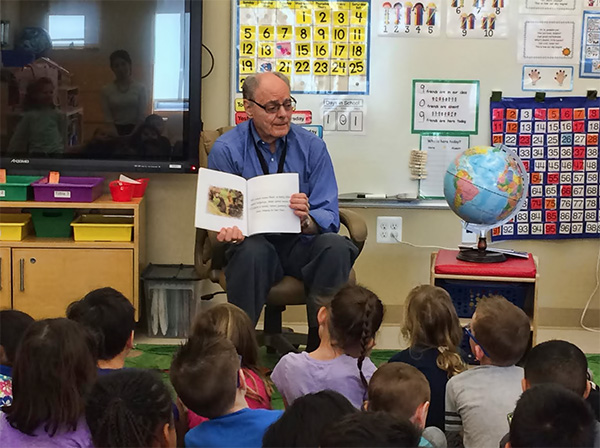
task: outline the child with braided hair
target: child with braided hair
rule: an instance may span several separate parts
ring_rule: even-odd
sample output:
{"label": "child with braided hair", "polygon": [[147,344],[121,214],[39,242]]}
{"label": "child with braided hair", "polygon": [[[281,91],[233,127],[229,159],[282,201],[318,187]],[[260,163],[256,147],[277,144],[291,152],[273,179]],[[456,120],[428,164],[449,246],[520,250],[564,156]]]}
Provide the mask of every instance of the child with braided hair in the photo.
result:
{"label": "child with braided hair", "polygon": [[171,399],[168,389],[156,373],[148,370],[132,369],[123,369],[100,376],[89,396],[86,406],[86,419],[92,435],[94,446],[110,448],[119,447],[150,447],[171,448],[176,446],[176,438]]}
{"label": "child with braided hair", "polygon": [[416,367],[428,380],[431,391],[431,397],[429,411],[427,417],[426,426],[434,426],[444,431],[444,421],[446,385],[449,379],[455,375],[466,370],[466,366],[459,353],[459,345],[464,335],[456,311],[449,294],[442,288],[429,285],[421,285],[412,289],[408,295],[405,307],[405,318],[402,333],[411,346],[391,357],[390,362],[402,362]]}
{"label": "child with braided hair", "polygon": [[327,305],[320,308],[317,316],[321,341],[319,347],[314,352],[290,353],[281,358],[273,371],[271,378],[282,395],[286,404],[290,404],[298,397],[328,389],[336,391],[345,396],[356,408],[360,408],[367,395],[368,381],[377,368],[367,356],[375,345],[375,337],[383,319],[384,307],[380,299],[370,289],[355,285],[342,288]]}

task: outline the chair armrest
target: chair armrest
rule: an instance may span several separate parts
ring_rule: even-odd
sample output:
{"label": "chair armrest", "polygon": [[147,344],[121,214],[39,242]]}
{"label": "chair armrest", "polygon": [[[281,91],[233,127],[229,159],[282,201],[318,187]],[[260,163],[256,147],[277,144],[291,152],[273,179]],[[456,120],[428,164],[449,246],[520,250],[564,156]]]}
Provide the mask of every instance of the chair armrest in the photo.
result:
{"label": "chair armrest", "polygon": [[339,212],[341,224],[345,226],[348,230],[350,238],[358,248],[360,253],[365,243],[368,233],[366,222],[361,215],[353,211],[346,209],[340,209]]}
{"label": "chair armrest", "polygon": [[202,279],[208,279],[216,283],[220,282],[221,270],[224,265],[224,254],[226,245],[217,241],[216,237],[217,233],[215,232],[197,228],[196,231],[196,239],[194,252],[195,269]]}

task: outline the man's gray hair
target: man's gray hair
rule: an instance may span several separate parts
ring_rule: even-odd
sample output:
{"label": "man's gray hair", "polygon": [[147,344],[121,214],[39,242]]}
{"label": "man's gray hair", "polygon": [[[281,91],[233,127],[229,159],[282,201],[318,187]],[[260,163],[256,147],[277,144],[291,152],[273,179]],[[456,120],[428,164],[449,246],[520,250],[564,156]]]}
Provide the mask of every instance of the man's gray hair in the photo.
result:
{"label": "man's gray hair", "polygon": [[[259,73],[250,75],[245,79],[242,85],[242,89],[243,99],[254,99],[255,92],[260,82],[260,76],[266,73]],[[287,76],[279,72],[268,72],[276,76],[286,83],[287,87],[291,90],[291,87],[289,79]]]}

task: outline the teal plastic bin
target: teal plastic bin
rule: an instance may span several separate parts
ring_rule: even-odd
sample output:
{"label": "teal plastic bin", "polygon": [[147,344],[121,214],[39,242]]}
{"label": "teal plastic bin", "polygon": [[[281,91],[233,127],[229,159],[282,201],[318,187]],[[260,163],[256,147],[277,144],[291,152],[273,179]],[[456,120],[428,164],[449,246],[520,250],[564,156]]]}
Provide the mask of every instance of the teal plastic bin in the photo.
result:
{"label": "teal plastic bin", "polygon": [[33,198],[33,191],[30,185],[34,182],[39,180],[42,176],[6,175],[6,183],[0,183],[0,201],[24,201]]}
{"label": "teal plastic bin", "polygon": [[75,213],[75,209],[48,209],[42,208],[40,209],[31,209],[32,218],[36,235],[37,237],[46,238],[67,238],[71,236],[71,223],[74,219]]}

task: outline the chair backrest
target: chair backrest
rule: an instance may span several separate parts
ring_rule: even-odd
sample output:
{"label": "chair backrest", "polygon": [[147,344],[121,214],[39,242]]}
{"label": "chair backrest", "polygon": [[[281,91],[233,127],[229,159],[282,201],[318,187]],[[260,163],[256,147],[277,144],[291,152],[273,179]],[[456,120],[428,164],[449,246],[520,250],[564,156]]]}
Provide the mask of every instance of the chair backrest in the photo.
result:
{"label": "chair backrest", "polygon": [[199,166],[206,168],[208,165],[208,155],[214,144],[217,139],[222,135],[228,131],[234,128],[234,126],[224,126],[226,127],[221,127],[215,130],[205,130],[201,132],[199,144]]}

